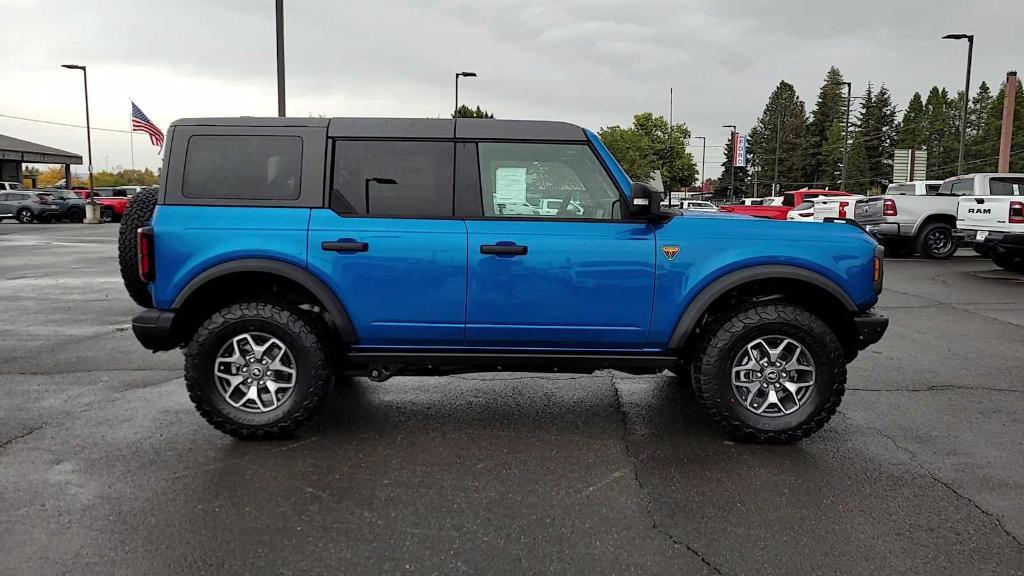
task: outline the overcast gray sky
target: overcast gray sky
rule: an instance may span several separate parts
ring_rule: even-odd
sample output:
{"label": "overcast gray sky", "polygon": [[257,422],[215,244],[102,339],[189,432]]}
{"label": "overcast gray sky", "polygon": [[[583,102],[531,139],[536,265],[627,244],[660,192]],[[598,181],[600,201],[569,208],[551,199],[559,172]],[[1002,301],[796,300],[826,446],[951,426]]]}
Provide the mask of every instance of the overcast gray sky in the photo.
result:
{"label": "overcast gray sky", "polygon": [[[1017,0],[879,0],[693,1],[523,0],[511,1],[285,0],[288,109],[290,115],[438,117],[449,114],[453,106],[453,73],[465,69],[480,75],[460,82],[460,101],[488,109],[501,118],[568,120],[591,128],[628,123],[635,112],[668,113],[669,87],[675,88],[675,118],[719,146],[728,135],[722,124],[738,124],[744,132],[754,123],[773,87],[783,78],[794,84],[810,110],[827,67],[837,64],[859,93],[868,81],[887,84],[901,109],[914,91],[940,84],[954,90],[962,86],[967,42],[940,41],[942,34],[960,32],[976,34],[974,88],[982,79],[997,85],[1009,69],[1024,68],[1024,2]],[[80,74],[59,67],[63,62],[88,65],[92,121],[96,127],[127,129],[130,97],[163,129],[175,118],[193,116],[276,115],[274,0],[0,0],[0,45],[4,75],[0,114],[82,124],[84,115]],[[84,130],[0,118],[0,133],[86,154]],[[97,131],[93,136],[95,169],[129,164],[129,135]],[[135,166],[157,167],[160,157],[143,134],[135,135]],[[721,148],[708,148],[708,176],[717,175]]]}

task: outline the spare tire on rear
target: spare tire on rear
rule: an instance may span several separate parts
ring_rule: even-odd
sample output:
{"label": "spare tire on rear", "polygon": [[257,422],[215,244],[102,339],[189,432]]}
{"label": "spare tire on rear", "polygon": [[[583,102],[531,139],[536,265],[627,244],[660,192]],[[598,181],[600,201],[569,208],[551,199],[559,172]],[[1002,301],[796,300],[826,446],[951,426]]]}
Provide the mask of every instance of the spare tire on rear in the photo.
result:
{"label": "spare tire on rear", "polygon": [[119,230],[118,249],[118,256],[121,276],[125,286],[131,298],[139,305],[147,308],[152,307],[152,297],[148,289],[148,285],[139,277],[138,268],[138,256],[137,233],[138,228],[149,225],[157,203],[157,191],[152,189],[144,189],[134,196],[129,203],[122,217]]}

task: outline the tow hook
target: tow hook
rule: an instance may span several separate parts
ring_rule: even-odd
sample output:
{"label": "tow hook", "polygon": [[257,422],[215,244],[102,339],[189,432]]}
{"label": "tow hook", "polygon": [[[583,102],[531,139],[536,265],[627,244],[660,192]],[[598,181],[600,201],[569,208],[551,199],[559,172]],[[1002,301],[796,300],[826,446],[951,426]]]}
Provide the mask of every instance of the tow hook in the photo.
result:
{"label": "tow hook", "polygon": [[371,381],[378,382],[383,382],[391,378],[400,370],[401,366],[383,365],[371,365],[368,373],[368,377]]}

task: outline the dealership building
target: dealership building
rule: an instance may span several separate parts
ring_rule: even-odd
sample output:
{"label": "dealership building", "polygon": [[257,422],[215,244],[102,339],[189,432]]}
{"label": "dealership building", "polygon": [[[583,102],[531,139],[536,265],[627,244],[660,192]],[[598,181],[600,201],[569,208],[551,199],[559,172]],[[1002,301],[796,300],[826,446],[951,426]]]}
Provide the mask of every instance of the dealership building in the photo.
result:
{"label": "dealership building", "polygon": [[71,182],[71,166],[83,164],[82,157],[78,154],[0,134],[0,181],[23,183],[23,163],[55,164],[64,165],[65,182]]}

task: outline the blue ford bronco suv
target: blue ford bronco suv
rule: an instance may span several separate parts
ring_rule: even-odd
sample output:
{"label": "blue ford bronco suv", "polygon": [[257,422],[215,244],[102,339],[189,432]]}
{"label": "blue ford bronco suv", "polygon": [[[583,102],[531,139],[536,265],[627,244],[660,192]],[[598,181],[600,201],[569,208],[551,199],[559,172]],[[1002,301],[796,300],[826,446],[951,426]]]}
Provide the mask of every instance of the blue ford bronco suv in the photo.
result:
{"label": "blue ford bronco suv", "polygon": [[802,224],[702,212],[662,213],[658,191],[629,179],[595,133],[567,123],[484,119],[215,118],[178,120],[169,130],[159,191],[138,195],[123,220],[120,241],[122,275],[131,296],[146,309],[132,320],[136,339],[150,351],[184,348],[186,388],[199,413],[217,429],[240,438],[271,438],[291,433],[314,416],[337,375],[363,375],[380,382],[394,375],[436,375],[491,371],[590,373],[603,368],[644,375],[669,370],[691,383],[698,401],[731,436],[751,441],[792,442],[819,430],[834,414],[844,393],[847,363],[884,334],[888,319],[871,313],[882,287],[882,248],[859,227],[838,221]]}

